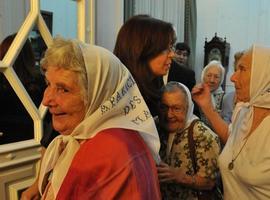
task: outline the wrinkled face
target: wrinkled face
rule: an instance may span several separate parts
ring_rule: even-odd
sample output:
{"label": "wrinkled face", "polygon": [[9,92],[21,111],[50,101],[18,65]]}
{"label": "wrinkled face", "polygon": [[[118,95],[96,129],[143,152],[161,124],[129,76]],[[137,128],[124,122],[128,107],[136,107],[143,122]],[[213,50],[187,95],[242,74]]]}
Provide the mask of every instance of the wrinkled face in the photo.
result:
{"label": "wrinkled face", "polygon": [[205,83],[210,87],[210,91],[212,92],[216,90],[217,89],[218,89],[221,79],[221,69],[218,67],[213,65],[212,67],[211,65],[205,73],[203,79],[204,83]]}
{"label": "wrinkled face", "polygon": [[177,62],[182,65],[187,65],[188,59],[188,54],[187,50],[176,50],[175,54],[175,58],[174,58],[176,62]]}
{"label": "wrinkled face", "polygon": [[251,52],[247,52],[241,57],[237,64],[236,70],[234,73],[231,77],[231,81],[234,82],[237,99],[237,101],[248,102],[250,99],[250,88],[251,70],[252,56]]}
{"label": "wrinkled face", "polygon": [[169,133],[173,133],[184,128],[185,127],[187,110],[187,104],[185,95],[180,91],[178,89],[177,91],[169,92],[165,92],[162,97],[160,108],[160,120],[164,127]]}
{"label": "wrinkled face", "polygon": [[165,50],[161,53],[155,57],[150,60],[149,63],[150,68],[155,77],[160,77],[166,75],[168,72],[173,58],[175,54],[173,49],[171,48],[173,47],[169,47],[169,48]]}
{"label": "wrinkled face", "polygon": [[52,67],[48,67],[45,75],[47,82],[47,88],[45,89],[44,96],[42,101],[43,105],[48,106],[49,110],[52,115],[52,120],[54,129],[59,132],[63,135],[69,135],[75,128],[84,118],[86,110],[86,107],[84,103],[84,99],[82,94],[82,90],[78,80],[78,76],[75,72],[61,68]]}

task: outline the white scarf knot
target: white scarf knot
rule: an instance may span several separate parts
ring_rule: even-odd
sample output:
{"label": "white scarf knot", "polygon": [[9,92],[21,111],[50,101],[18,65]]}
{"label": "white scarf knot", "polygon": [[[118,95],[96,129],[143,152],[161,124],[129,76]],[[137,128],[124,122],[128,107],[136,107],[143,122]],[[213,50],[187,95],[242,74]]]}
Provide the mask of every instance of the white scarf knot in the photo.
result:
{"label": "white scarf knot", "polygon": [[[39,183],[39,190],[42,194],[43,193],[45,188],[44,188],[47,184],[45,181],[48,179],[46,178],[53,169],[56,170],[61,166],[70,166],[73,157],[78,150],[80,146],[79,142],[72,136],[70,135],[60,135],[54,139],[49,146],[45,153],[40,172]],[[51,175],[52,186],[53,194],[57,194],[60,187],[65,176],[65,175],[69,168],[68,167],[64,168],[58,169],[65,173],[56,174],[56,173]]]}

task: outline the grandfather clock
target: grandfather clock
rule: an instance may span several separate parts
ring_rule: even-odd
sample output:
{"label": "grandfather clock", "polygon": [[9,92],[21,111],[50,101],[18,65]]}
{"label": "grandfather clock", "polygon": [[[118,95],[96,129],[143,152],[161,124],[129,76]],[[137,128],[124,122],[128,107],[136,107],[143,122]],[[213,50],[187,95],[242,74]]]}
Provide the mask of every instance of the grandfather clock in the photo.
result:
{"label": "grandfather clock", "polygon": [[217,36],[217,33],[215,33],[215,35],[212,39],[211,41],[207,42],[207,37],[205,40],[205,44],[204,49],[205,53],[204,58],[204,66],[206,66],[210,61],[215,60],[220,61],[225,69],[225,77],[222,86],[222,87],[225,91],[226,80],[226,76],[227,74],[229,61],[230,45],[227,41],[226,43],[226,38],[223,39]]}

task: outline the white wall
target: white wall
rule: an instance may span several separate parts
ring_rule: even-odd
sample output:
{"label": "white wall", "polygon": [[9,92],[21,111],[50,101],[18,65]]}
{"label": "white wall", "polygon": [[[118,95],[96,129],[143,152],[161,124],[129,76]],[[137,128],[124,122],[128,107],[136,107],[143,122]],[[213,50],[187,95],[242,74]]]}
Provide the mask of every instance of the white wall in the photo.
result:
{"label": "white wall", "polygon": [[226,41],[230,43],[231,49],[230,48],[229,69],[227,80],[227,89],[230,90],[233,88],[229,78],[233,70],[232,64],[234,59],[233,56],[235,52],[249,48],[254,43],[270,45],[270,1],[266,0],[225,0],[197,0],[197,30],[196,53],[196,59],[195,64],[197,80],[199,80],[201,70],[203,66],[204,52],[204,44],[206,36],[208,41],[210,41],[216,32],[218,36],[223,38],[226,37]]}
{"label": "white wall", "polygon": [[185,0],[135,0],[135,10],[134,8],[135,13],[133,14],[147,14],[151,16],[159,19],[164,20],[173,24],[177,35],[177,42],[180,42],[184,41],[184,18]]}
{"label": "white wall", "polygon": [[124,15],[124,5],[123,0],[96,0],[96,44],[100,46],[102,46],[112,51],[113,51],[117,35],[119,30],[123,23]]}
{"label": "white wall", "polygon": [[66,38],[76,38],[77,36],[77,6],[76,1],[66,0],[40,0],[40,6],[41,10],[44,10],[53,12],[53,36],[60,35]]}
{"label": "white wall", "polygon": [[[53,36],[59,34],[65,37],[69,38],[73,38],[77,37],[77,6],[75,1],[67,0],[40,0],[40,6],[41,10],[44,10],[53,12]],[[0,0],[0,42],[9,34],[17,32],[23,22],[28,14],[29,6],[29,0]]]}
{"label": "white wall", "polygon": [[0,0],[0,42],[6,37],[11,34],[17,32],[24,21],[28,13],[25,8],[25,1],[21,0]]}

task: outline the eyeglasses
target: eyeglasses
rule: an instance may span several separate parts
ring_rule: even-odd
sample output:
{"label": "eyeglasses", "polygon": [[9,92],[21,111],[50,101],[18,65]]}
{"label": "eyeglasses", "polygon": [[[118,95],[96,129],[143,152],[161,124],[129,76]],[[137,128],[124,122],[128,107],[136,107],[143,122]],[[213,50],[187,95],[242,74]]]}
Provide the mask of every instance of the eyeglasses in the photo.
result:
{"label": "eyeglasses", "polygon": [[172,110],[170,111],[176,114],[185,113],[186,111],[186,109],[182,106],[169,106],[165,104],[160,104],[160,111],[166,113],[164,112],[169,112],[167,111]]}
{"label": "eyeglasses", "polygon": [[176,50],[176,49],[174,45],[170,45],[168,48],[162,51],[162,54],[169,54],[171,52],[175,52]]}

